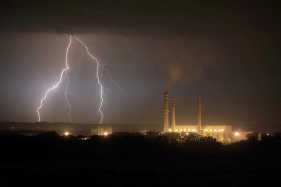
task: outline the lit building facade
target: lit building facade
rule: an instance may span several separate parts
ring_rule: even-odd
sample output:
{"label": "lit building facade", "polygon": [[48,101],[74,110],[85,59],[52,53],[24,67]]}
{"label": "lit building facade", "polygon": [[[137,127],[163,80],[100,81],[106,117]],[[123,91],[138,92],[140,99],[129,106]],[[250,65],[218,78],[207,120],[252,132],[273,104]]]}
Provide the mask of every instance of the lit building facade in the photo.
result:
{"label": "lit building facade", "polygon": [[[201,128],[201,132],[198,132],[198,125],[179,125],[175,126],[175,131],[173,132],[186,133],[191,132],[200,134],[201,135],[205,136],[209,136],[217,139],[217,141],[225,141],[229,140],[232,136],[232,126],[226,125],[202,125]],[[170,132],[172,132],[172,129],[169,129]]]}
{"label": "lit building facade", "polygon": [[112,134],[112,127],[98,127],[95,129],[91,129],[91,135],[106,135],[104,136],[111,134]]}

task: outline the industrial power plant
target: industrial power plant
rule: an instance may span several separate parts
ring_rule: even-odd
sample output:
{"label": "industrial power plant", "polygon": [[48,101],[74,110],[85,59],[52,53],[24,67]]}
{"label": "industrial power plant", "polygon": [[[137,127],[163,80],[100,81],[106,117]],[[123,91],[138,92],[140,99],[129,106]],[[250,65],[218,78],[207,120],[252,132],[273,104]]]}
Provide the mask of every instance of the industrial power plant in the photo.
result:
{"label": "industrial power plant", "polygon": [[181,124],[181,125],[176,124],[176,99],[172,97],[172,117],[171,115],[172,121],[171,119],[172,123],[173,124],[169,125],[169,99],[168,92],[166,89],[164,92],[164,133],[168,133],[173,132],[187,135],[190,133],[196,134],[198,136],[204,136],[216,138],[217,141],[225,141],[234,140],[232,139],[238,140],[245,139],[247,134],[253,132],[232,132],[232,126],[230,125],[202,125],[202,111],[201,113],[202,106],[202,102],[201,98],[198,98],[198,124],[190,125]]}
{"label": "industrial power plant", "polygon": [[14,132],[18,131],[18,133],[31,136],[42,132],[49,131],[54,131],[62,135],[68,134],[77,135],[84,135],[87,137],[94,135],[102,136],[107,135],[118,132],[135,132],[147,134],[148,132],[152,132],[164,134],[168,135],[171,133],[175,133],[181,137],[186,136],[192,134],[198,137],[210,137],[214,138],[218,141],[224,142],[228,141],[229,142],[237,141],[245,139],[247,134],[254,133],[251,131],[239,131],[232,132],[232,125],[212,125],[206,124],[202,125],[202,102],[201,98],[198,98],[198,123],[193,125],[181,124],[176,124],[176,99],[172,98],[171,120],[171,124],[169,124],[169,97],[168,90],[164,90],[164,119],[163,124],[120,124],[116,123],[108,124],[87,124],[77,123],[49,122],[38,122],[34,123],[22,122],[0,122],[0,133]]}

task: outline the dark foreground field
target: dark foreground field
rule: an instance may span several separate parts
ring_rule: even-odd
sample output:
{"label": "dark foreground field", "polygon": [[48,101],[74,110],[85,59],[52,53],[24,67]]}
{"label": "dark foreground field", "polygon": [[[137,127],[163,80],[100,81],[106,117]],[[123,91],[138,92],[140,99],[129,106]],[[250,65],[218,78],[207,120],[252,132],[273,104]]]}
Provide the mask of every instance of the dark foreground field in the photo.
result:
{"label": "dark foreground field", "polygon": [[74,136],[64,137],[59,136],[54,133],[44,134],[31,137],[11,135],[7,136],[2,135],[0,138],[1,152],[0,174],[0,186],[114,186],[169,186],[182,185],[186,186],[190,185],[211,186],[239,186],[244,185],[267,186],[280,181],[281,175],[281,162],[280,158],[281,148],[280,136],[264,137],[261,142],[253,139],[228,145],[223,145],[211,139],[199,142],[193,141],[178,142],[175,140],[166,138],[165,136],[149,137],[133,134],[114,135],[106,137],[99,137],[95,136],[88,140],[79,140]]}

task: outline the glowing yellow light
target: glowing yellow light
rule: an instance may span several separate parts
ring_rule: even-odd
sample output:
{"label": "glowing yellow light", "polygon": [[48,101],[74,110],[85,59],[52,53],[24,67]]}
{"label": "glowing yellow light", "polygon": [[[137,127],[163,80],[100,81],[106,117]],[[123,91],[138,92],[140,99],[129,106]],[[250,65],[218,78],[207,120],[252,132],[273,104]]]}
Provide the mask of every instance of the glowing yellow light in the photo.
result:
{"label": "glowing yellow light", "polygon": [[234,134],[237,136],[240,134],[237,132]]}
{"label": "glowing yellow light", "polygon": [[109,134],[106,132],[104,132],[104,135],[107,136]]}
{"label": "glowing yellow light", "polygon": [[209,130],[212,132],[212,129]]}
{"label": "glowing yellow light", "polygon": [[187,130],[190,131],[190,129]]}
{"label": "glowing yellow light", "polygon": [[175,130],[178,131],[178,129]]}
{"label": "glowing yellow light", "polygon": [[184,129],[184,133],[186,130],[187,129]]}
{"label": "glowing yellow light", "polygon": [[70,134],[67,132],[65,132],[64,135],[66,135],[66,136]]}
{"label": "glowing yellow light", "polygon": [[195,131],[195,129],[192,130]]}
{"label": "glowing yellow light", "polygon": [[205,130],[208,131],[208,129]]}
{"label": "glowing yellow light", "polygon": [[217,131],[217,129],[214,130]]}
{"label": "glowing yellow light", "polygon": [[179,130],[182,131],[182,129]]}
{"label": "glowing yellow light", "polygon": [[189,133],[186,133],[187,136]]}
{"label": "glowing yellow light", "polygon": [[171,132],[171,129],[169,129],[169,132]]}

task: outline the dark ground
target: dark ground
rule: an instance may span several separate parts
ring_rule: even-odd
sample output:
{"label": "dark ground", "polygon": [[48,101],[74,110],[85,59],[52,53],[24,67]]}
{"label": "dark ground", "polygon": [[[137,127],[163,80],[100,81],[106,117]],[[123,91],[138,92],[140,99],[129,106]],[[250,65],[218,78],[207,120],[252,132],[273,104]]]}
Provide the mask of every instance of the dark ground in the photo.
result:
{"label": "dark ground", "polygon": [[0,186],[16,186],[20,185],[29,186],[130,186],[167,186],[196,184],[202,186],[239,186],[243,185],[258,186],[268,186],[280,181],[281,174],[280,145],[280,136],[264,137],[262,141],[258,141],[252,138],[246,141],[236,143],[226,146],[209,139],[204,142],[187,141],[180,143],[172,139],[168,139],[163,136],[153,137],[148,138],[141,135],[132,134],[114,135],[106,137],[93,137],[89,140],[78,140],[75,136],[63,137],[59,136],[53,133],[45,134],[31,137],[21,136],[0,136],[1,154],[0,170],[1,174]]}

